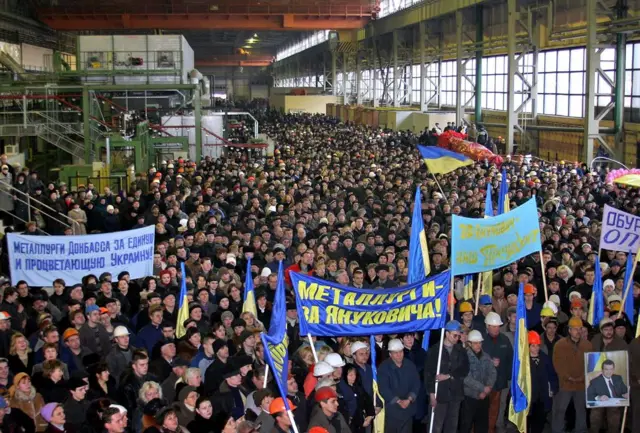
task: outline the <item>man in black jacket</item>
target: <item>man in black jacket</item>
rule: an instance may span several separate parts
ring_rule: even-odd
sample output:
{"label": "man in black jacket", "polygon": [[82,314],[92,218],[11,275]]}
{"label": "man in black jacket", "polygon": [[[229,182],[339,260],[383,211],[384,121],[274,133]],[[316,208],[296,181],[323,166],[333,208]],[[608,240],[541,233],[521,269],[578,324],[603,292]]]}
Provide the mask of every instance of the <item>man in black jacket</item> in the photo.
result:
{"label": "man in black jacket", "polygon": [[437,433],[457,431],[459,411],[461,403],[464,399],[463,382],[469,371],[469,365],[467,353],[459,342],[461,334],[461,326],[459,322],[452,320],[446,324],[440,368],[437,372],[439,352],[439,345],[432,346],[428,351],[424,372],[425,387],[429,397],[430,407],[435,411],[433,432]]}
{"label": "man in black jacket", "polygon": [[70,379],[67,383],[70,395],[64,403],[64,409],[66,417],[66,421],[72,425],[76,431],[80,431],[87,418],[86,417],[87,411],[89,407],[89,402],[85,399],[88,385],[78,374]]}
{"label": "man in black jacket", "polygon": [[156,378],[148,373],[149,363],[149,358],[145,351],[141,350],[136,350],[133,355],[131,363],[131,369],[124,374],[118,390],[120,396],[119,401],[131,414],[136,407],[138,399],[138,393],[144,382],[151,381],[157,382]]}

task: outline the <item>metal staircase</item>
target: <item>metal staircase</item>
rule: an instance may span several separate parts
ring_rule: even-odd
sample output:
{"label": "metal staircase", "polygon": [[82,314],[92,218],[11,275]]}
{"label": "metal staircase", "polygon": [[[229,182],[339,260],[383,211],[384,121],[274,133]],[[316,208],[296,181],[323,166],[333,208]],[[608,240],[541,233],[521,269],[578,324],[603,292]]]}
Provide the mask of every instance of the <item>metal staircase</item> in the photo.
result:
{"label": "metal staircase", "polygon": [[[32,121],[36,126],[38,135],[46,141],[52,144],[56,147],[78,158],[85,159],[85,150],[84,137],[80,129],[72,127],[73,124],[67,124],[60,122],[56,119],[40,111],[33,111],[29,113]],[[72,137],[77,136],[79,140]]]}

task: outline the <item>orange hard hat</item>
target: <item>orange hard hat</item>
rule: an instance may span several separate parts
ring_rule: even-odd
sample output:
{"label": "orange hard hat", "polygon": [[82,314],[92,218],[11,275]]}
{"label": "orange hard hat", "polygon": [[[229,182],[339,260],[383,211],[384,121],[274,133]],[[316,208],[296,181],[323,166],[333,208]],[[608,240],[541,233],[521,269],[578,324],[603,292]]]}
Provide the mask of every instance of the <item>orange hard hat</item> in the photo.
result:
{"label": "orange hard hat", "polygon": [[528,334],[528,343],[531,344],[535,344],[539,345],[541,344],[541,340],[540,336],[537,332],[533,331],[529,331]]}
{"label": "orange hard hat", "polygon": [[571,308],[583,308],[583,305],[581,300],[580,299],[576,299],[571,302]]}
{"label": "orange hard hat", "polygon": [[524,289],[524,294],[535,294],[536,289],[535,288],[532,284],[525,284]]}
{"label": "orange hard hat", "polygon": [[[269,413],[272,414],[276,414],[281,412],[285,412],[287,410],[286,408],[282,397],[279,397],[274,399],[271,403],[269,407]],[[288,398],[287,402],[291,411],[295,410],[296,408]]]}
{"label": "orange hard hat", "polygon": [[70,337],[79,335],[79,333],[76,329],[72,328],[68,328],[63,334],[63,341],[65,341],[70,338]]}
{"label": "orange hard hat", "polygon": [[308,433],[330,433],[325,428],[318,426],[317,426],[310,428]]}

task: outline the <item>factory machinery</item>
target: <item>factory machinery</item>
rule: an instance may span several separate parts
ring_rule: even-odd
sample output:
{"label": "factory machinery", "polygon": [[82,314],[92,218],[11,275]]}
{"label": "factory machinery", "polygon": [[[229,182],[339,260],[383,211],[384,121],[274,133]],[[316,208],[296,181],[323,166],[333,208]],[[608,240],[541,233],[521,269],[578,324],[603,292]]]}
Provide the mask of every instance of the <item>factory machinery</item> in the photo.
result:
{"label": "factory machinery", "polygon": [[[182,157],[198,161],[203,156],[220,157],[224,152],[247,148],[265,150],[267,146],[258,136],[258,122],[250,113],[215,111],[208,79],[195,69],[193,51],[184,38],[178,35],[144,35],[140,36],[79,36],[75,55],[56,53],[44,54],[43,64],[48,67],[36,69],[21,65],[7,48],[0,51],[0,136],[11,162],[47,172],[47,178],[67,183],[71,189],[88,182],[117,189],[125,187],[136,173],[143,172],[164,160]],[[240,143],[228,137],[241,124],[248,143]]]}

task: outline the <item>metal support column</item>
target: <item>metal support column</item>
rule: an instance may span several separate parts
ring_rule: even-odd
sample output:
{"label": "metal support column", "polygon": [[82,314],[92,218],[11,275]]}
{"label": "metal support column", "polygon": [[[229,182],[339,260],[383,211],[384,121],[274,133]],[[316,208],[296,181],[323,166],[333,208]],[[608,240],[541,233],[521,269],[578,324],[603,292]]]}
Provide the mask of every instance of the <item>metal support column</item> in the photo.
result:
{"label": "metal support column", "polygon": [[463,87],[463,69],[464,65],[463,60],[463,19],[462,10],[458,9],[455,13],[456,27],[456,58],[457,62],[456,75],[456,125],[462,125],[464,121],[464,116]]}
{"label": "metal support column", "polygon": [[392,44],[392,59],[393,81],[392,85],[393,93],[393,107],[399,107],[400,105],[399,93],[400,86],[399,84],[402,78],[402,76],[398,74],[398,35],[398,31],[394,29],[393,33]]}
{"label": "metal support column", "polygon": [[348,104],[348,97],[349,97],[347,89],[348,79],[348,55],[345,51],[342,55],[342,90],[343,100],[344,104]]}
{"label": "metal support column", "polygon": [[[440,56],[438,61],[437,92],[437,109],[441,109],[443,104],[442,101],[442,74],[443,58],[444,57]],[[441,32],[439,42],[439,51],[440,53],[444,52],[445,47],[444,38],[444,34]]]}
{"label": "metal support column", "polygon": [[195,161],[200,161],[202,153],[202,137],[201,112],[201,106],[200,89],[198,86],[194,91],[194,103],[195,137]]}
{"label": "metal support column", "polygon": [[[615,107],[616,89],[621,82],[615,82],[601,69],[600,64],[601,55],[604,49],[614,45],[615,38],[610,35],[607,40],[598,40],[597,30],[598,18],[599,13],[614,18],[611,10],[600,0],[587,0],[586,69],[586,84],[585,119],[582,155],[582,160],[589,165],[594,157],[594,141],[606,149],[608,153],[615,157],[616,153],[607,143],[600,134],[600,121]],[[606,96],[610,98],[607,106],[600,108],[596,115],[596,104],[606,100]],[[600,86],[600,91],[596,94],[596,83],[598,79],[606,84]],[[604,90],[609,86],[610,92]]]}
{"label": "metal support column", "polygon": [[[616,156],[619,161],[624,161],[624,149],[625,145],[624,138],[624,109],[625,77],[626,49],[627,36],[625,33],[616,33],[616,51],[615,94],[614,98],[615,102],[614,114],[615,144]],[[616,18],[624,20],[627,16],[628,8],[626,0],[618,0],[616,7]]]}
{"label": "metal support column", "polygon": [[476,8],[476,42],[477,46],[476,53],[476,62],[475,91],[475,119],[476,123],[481,122],[482,118],[482,75],[483,71],[482,67],[483,51],[482,46],[484,39],[483,12],[483,6],[479,4]]}
{"label": "metal support column", "polygon": [[84,145],[84,159],[85,164],[91,164],[92,162],[91,157],[93,148],[93,144],[91,140],[90,115],[90,108],[91,102],[90,98],[89,89],[85,86],[82,90],[82,96],[83,134],[85,138]]}
{"label": "metal support column", "polygon": [[428,105],[426,91],[427,68],[426,61],[426,47],[425,42],[426,28],[426,22],[422,20],[419,24],[419,32],[418,41],[419,45],[420,67],[419,69],[420,73],[419,85],[420,93],[420,110],[424,112],[428,111]]}
{"label": "metal support column", "polygon": [[508,0],[507,10],[508,12],[508,18],[507,31],[508,35],[507,40],[508,78],[507,113],[506,154],[512,154],[514,145],[514,129],[518,123],[515,102],[515,79],[518,67],[516,55],[516,32],[517,10],[517,0]]}
{"label": "metal support column", "polygon": [[331,55],[331,68],[332,90],[332,94],[333,96],[337,96],[337,62],[337,57],[338,53],[332,50]]}
{"label": "metal support column", "polygon": [[362,94],[362,88],[363,84],[361,74],[361,64],[360,53],[361,52],[357,51],[355,57],[355,77],[356,105],[362,105],[363,101]]}

